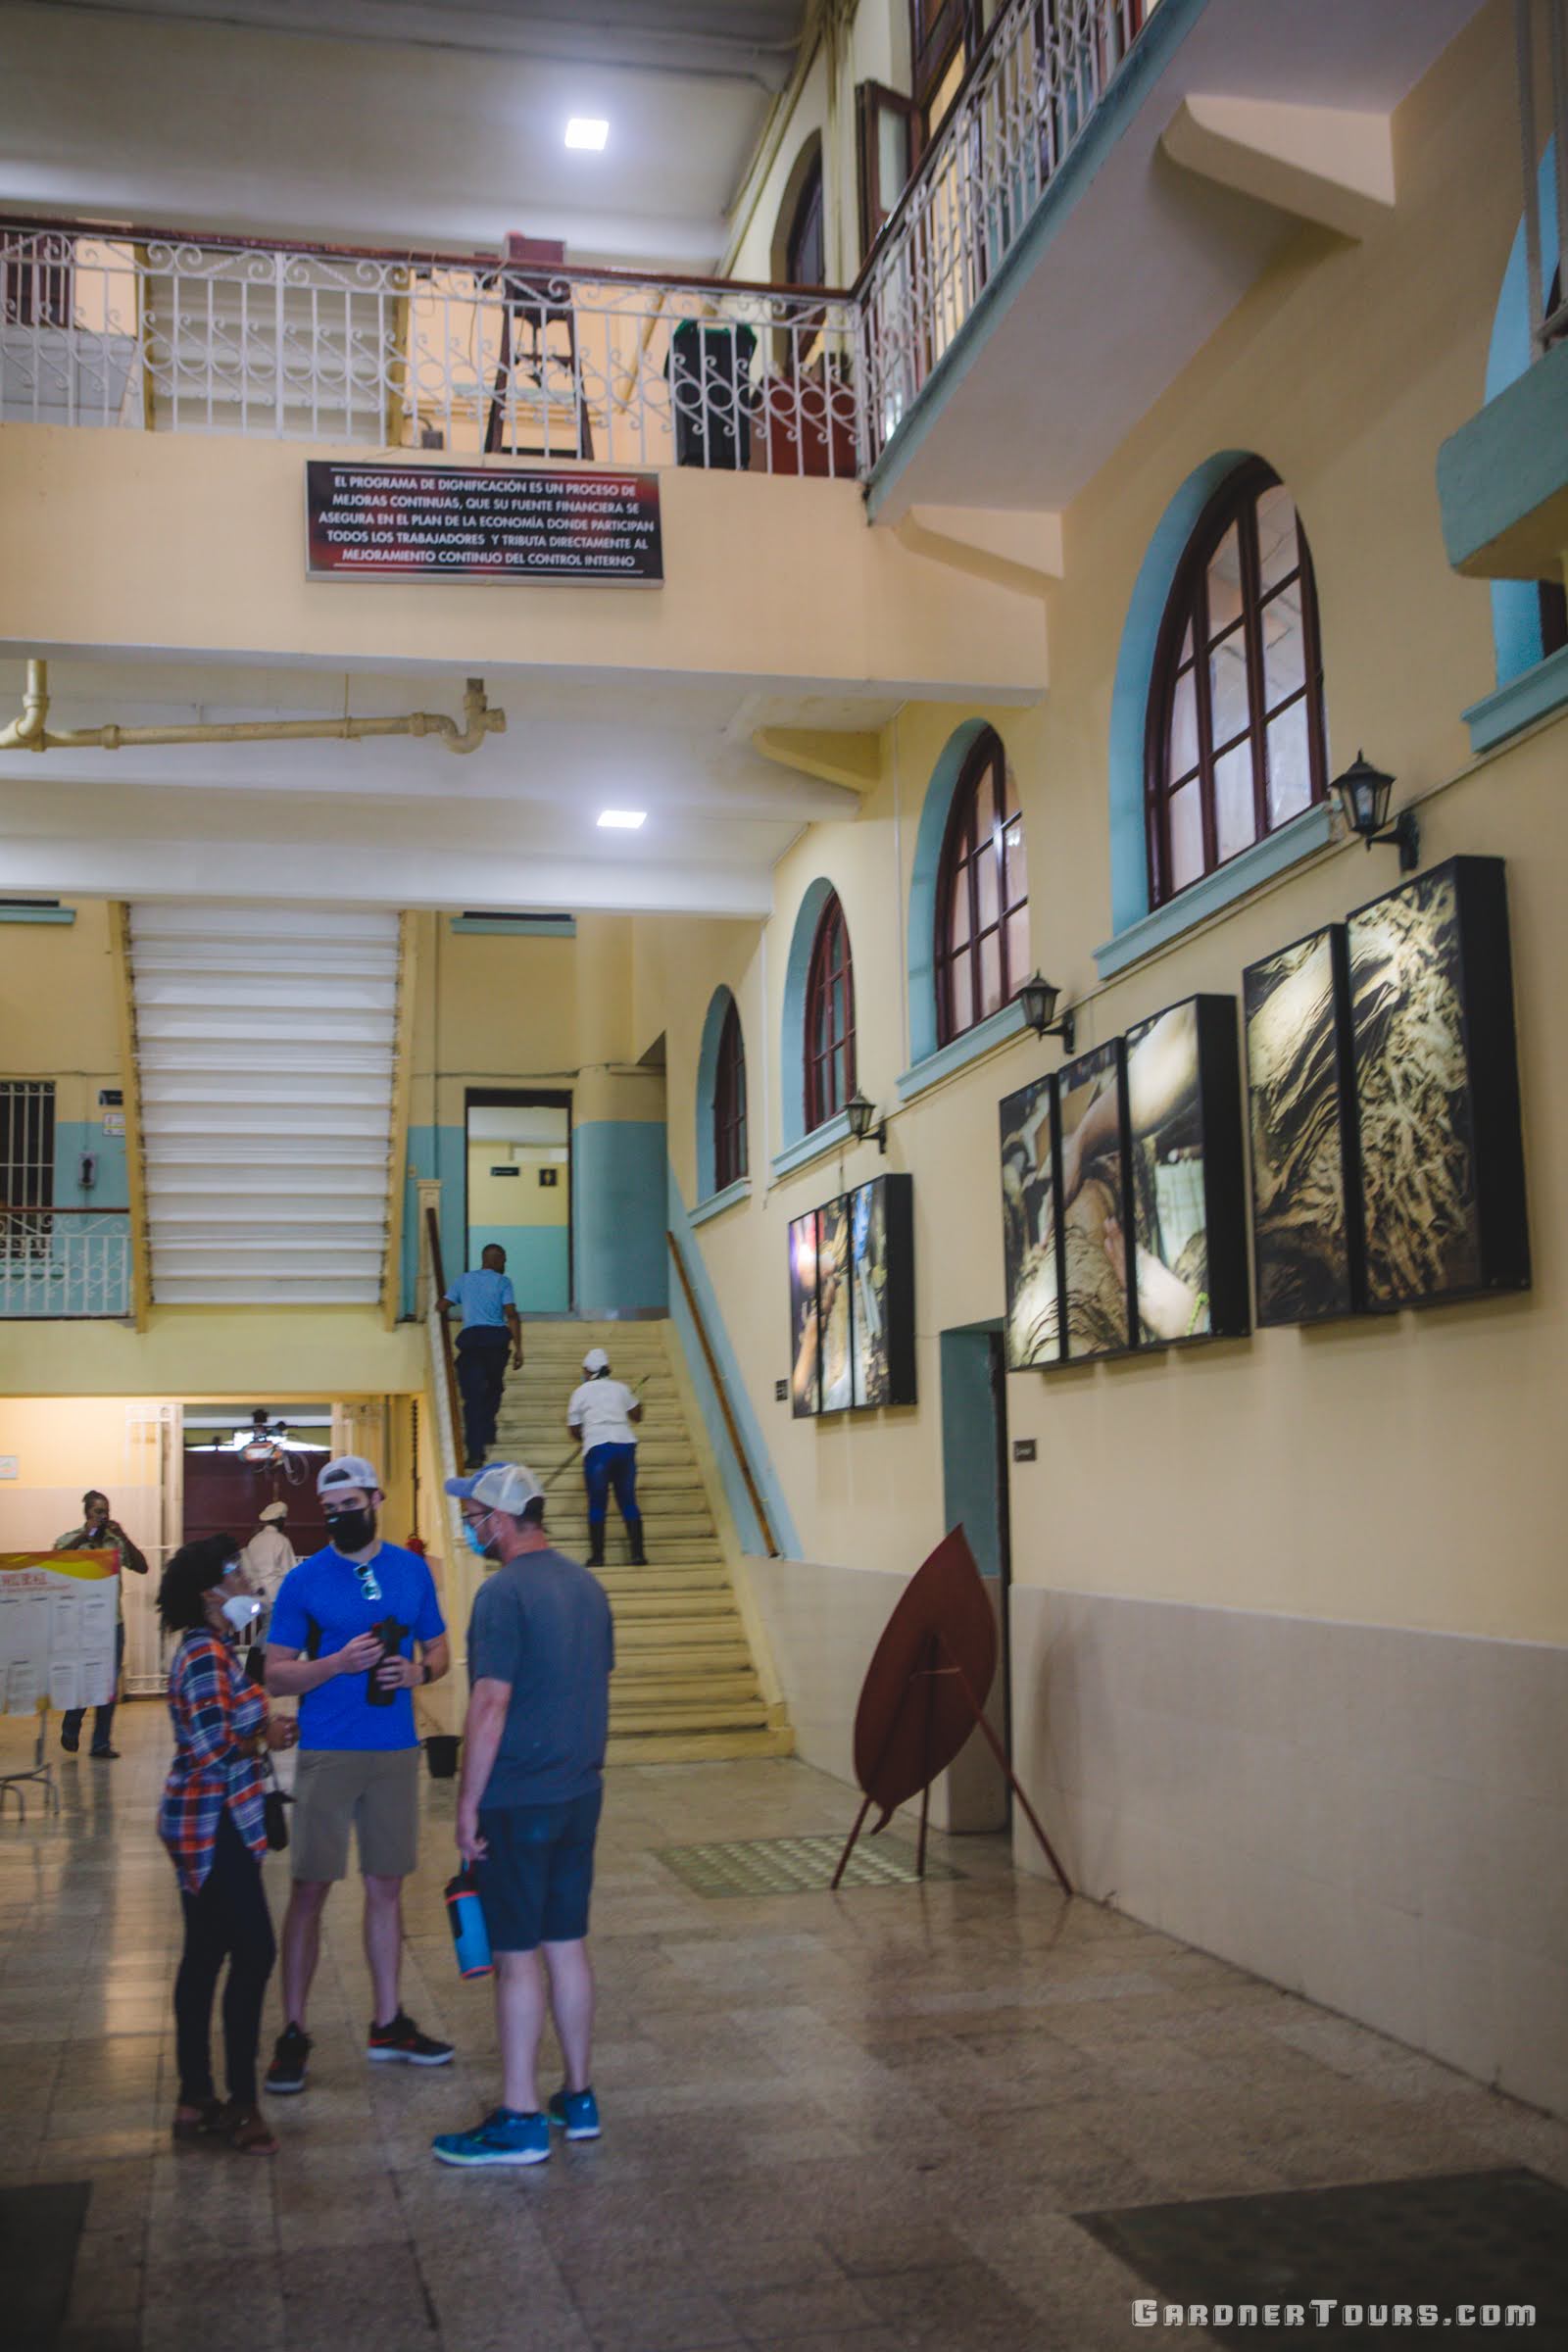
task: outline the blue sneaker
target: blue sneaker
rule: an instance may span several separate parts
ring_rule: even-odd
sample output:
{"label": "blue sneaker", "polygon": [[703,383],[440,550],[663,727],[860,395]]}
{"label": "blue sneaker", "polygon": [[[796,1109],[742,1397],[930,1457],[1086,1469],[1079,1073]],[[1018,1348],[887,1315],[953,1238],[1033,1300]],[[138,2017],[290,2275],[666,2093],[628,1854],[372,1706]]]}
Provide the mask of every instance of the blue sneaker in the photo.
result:
{"label": "blue sneaker", "polygon": [[594,2092],[591,2087],[580,2092],[572,2092],[563,2088],[550,2099],[548,2112],[550,2124],[563,2131],[568,2140],[593,2140],[601,2135],[600,2116]]}
{"label": "blue sneaker", "polygon": [[543,2113],[521,2114],[500,2107],[469,2132],[437,2135],[432,2142],[432,2151],[437,2160],[453,2166],[524,2166],[546,2161],[551,2153],[549,2121]]}

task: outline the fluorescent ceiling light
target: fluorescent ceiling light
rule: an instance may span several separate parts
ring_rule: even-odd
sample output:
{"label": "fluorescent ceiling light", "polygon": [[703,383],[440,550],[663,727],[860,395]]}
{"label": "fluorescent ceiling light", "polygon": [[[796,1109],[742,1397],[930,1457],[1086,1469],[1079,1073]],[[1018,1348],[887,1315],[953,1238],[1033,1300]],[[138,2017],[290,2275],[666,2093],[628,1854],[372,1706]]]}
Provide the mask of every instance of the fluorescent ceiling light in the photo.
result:
{"label": "fluorescent ceiling light", "polygon": [[605,120],[590,118],[572,118],[565,123],[564,144],[569,149],[600,151],[604,149],[608,140],[609,124]]}
{"label": "fluorescent ceiling light", "polygon": [[645,822],[646,812],[638,810],[607,809],[599,814],[598,824],[601,828],[634,830],[640,829]]}

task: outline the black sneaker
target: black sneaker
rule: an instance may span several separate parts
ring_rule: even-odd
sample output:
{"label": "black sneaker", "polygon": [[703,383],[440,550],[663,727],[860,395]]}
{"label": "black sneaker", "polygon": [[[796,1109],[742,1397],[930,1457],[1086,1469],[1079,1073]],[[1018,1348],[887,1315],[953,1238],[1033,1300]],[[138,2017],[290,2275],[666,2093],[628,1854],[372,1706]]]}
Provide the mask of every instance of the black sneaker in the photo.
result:
{"label": "black sneaker", "polygon": [[61,1746],[66,1753],[76,1754],[79,1749],[79,1731],[74,1734],[62,1727],[61,1738]]}
{"label": "black sneaker", "polygon": [[277,2096],[302,2093],[306,2086],[308,2063],[312,2046],[311,2037],[296,2025],[290,2024],[276,2039],[273,2056],[265,2076],[265,2088]]}
{"label": "black sneaker", "polygon": [[88,1751],[91,1757],[100,1760],[120,1760],[121,1751],[111,1746],[94,1746]]}
{"label": "black sneaker", "polygon": [[401,2062],[429,2067],[441,2066],[451,2062],[454,2056],[454,2045],[422,2034],[407,2014],[401,2012],[385,2026],[370,2025],[366,2057],[374,2062]]}

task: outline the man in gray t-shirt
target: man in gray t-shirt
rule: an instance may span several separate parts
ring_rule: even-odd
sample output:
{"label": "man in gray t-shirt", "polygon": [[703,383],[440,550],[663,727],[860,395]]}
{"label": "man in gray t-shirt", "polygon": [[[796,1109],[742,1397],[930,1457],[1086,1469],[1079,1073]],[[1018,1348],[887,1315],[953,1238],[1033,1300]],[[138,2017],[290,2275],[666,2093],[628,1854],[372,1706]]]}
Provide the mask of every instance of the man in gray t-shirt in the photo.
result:
{"label": "man in gray t-shirt", "polygon": [[[495,1963],[504,2103],[470,2132],[438,2135],[432,2146],[437,2159],[455,2165],[521,2165],[548,2159],[552,2123],[570,2138],[597,2138],[601,2128],[589,2071],[595,1986],[586,1941],[608,1724],[608,1686],[614,1659],[609,1597],[590,1571],[550,1546],[543,1527],[544,1494],[526,1468],[496,1464],[471,1477],[447,1481],[447,1491],[459,1498],[470,1546],[499,1565],[476,1594],[466,1642],[470,1688],[457,1813],[457,1842],[465,1865],[473,1868]],[[545,2014],[548,1998],[565,2065],[565,2082],[541,2112],[535,2068]]]}

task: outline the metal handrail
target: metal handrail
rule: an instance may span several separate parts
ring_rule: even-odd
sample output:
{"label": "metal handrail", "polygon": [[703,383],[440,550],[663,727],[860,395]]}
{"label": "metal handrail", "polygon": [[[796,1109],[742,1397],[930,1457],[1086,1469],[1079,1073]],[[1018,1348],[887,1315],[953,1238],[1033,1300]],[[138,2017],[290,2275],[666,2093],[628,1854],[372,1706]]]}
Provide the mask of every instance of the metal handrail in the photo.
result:
{"label": "metal handrail", "polygon": [[666,1240],[718,1403],[726,1431],[769,1557],[778,1558],[783,1555],[728,1397],[679,1243],[673,1231],[666,1229]]}
{"label": "metal handrail", "polygon": [[440,1313],[440,1303],[447,1295],[437,1214],[433,1207],[427,1206],[425,1212],[426,1238],[435,1292],[430,1310],[436,1314],[441,1329],[441,1350],[445,1373],[446,1398],[455,1463],[462,1466],[466,1457],[452,1338],[445,1316]]}

